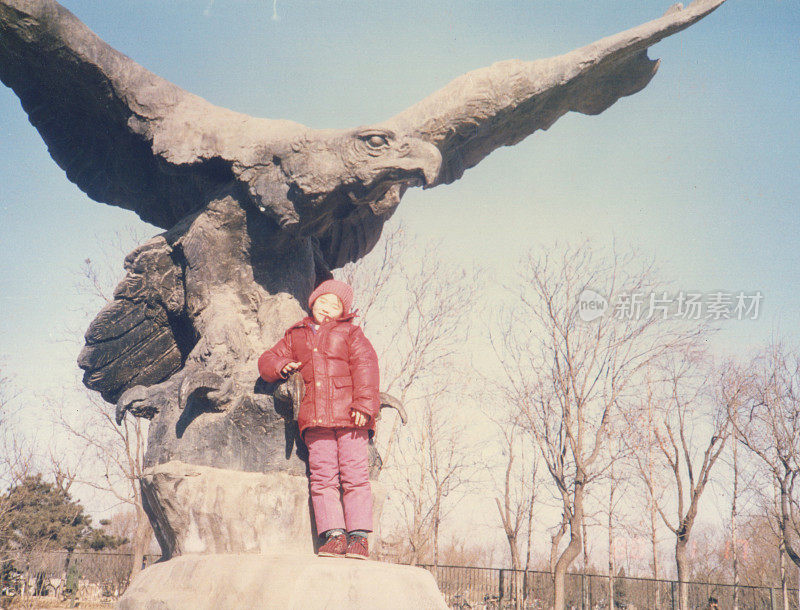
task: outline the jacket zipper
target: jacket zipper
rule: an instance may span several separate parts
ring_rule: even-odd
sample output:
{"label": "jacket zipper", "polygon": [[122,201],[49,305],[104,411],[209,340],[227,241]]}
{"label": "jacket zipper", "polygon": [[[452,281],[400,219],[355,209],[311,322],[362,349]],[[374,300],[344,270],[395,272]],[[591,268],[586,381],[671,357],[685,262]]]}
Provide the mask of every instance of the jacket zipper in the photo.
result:
{"label": "jacket zipper", "polygon": [[[320,398],[323,394],[322,389],[327,390],[327,388],[323,388],[323,379],[317,379],[316,372],[314,366],[314,355],[319,354],[318,347],[322,342],[321,338],[323,330],[323,325],[319,323],[319,327],[315,333],[312,326],[307,326],[307,332],[310,332],[312,336],[312,371],[314,371],[314,381],[315,385],[314,392],[314,424],[324,424],[329,425],[324,410],[322,414],[319,413],[318,406]],[[327,378],[327,364],[323,358],[324,373]]]}
{"label": "jacket zipper", "polygon": [[[331,395],[332,385],[329,375],[327,358],[323,358],[324,374],[325,403],[328,407],[324,410],[325,424],[328,426],[332,425],[331,409],[332,405]],[[320,345],[324,344],[322,333],[323,325],[320,323],[319,344]],[[326,328],[326,334],[330,329],[331,328]]]}
{"label": "jacket zipper", "polygon": [[[314,423],[323,423],[328,426],[333,425],[332,413],[330,408],[323,412],[324,417],[321,417],[317,409],[318,400],[320,396],[320,390],[322,386],[323,379],[316,379],[316,372],[314,372],[315,391],[314,410]],[[314,354],[319,354],[318,347],[324,343],[322,337],[324,324],[330,325],[331,322],[320,324],[316,333],[310,325],[314,322],[309,322],[306,326],[306,331],[312,334],[312,371],[313,365]],[[324,388],[326,393],[324,395],[327,403],[331,408],[333,403],[332,396],[332,387],[327,387],[332,385],[329,374],[327,360],[323,358],[324,374],[324,379],[328,381],[328,385]],[[330,328],[325,328],[326,336]]]}
{"label": "jacket zipper", "polygon": [[311,342],[312,352],[311,357],[312,361],[311,363],[312,371],[314,374],[314,381],[315,385],[314,390],[314,396],[313,407],[314,411],[313,424],[316,425],[319,419],[319,415],[317,409],[318,400],[319,380],[316,378],[314,355],[316,353],[318,333],[314,331],[311,321],[306,327],[306,332],[311,334]]}

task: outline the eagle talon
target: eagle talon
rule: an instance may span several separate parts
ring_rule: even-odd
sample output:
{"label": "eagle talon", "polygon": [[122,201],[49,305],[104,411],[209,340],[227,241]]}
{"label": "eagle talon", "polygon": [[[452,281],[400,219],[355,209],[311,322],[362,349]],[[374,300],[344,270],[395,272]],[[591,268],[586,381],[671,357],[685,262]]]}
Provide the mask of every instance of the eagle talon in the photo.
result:
{"label": "eagle talon", "polygon": [[228,398],[233,392],[234,387],[233,380],[229,378],[224,381],[219,389],[208,392],[207,397],[216,405],[227,402]]}
{"label": "eagle talon", "polygon": [[305,395],[305,386],[301,372],[295,371],[289,375],[288,379],[277,387],[273,395],[280,400],[292,404],[293,410],[293,418],[297,420],[300,406]]}
{"label": "eagle talon", "polygon": [[208,399],[213,405],[214,409],[218,411],[224,411],[226,407],[220,406],[227,402],[234,389],[233,382],[231,379],[226,379],[215,373],[206,371],[192,373],[186,376],[181,383],[179,394],[179,409],[183,410],[186,406],[190,397],[198,391],[205,391]]}
{"label": "eagle talon", "polygon": [[388,408],[392,408],[396,410],[400,416],[401,422],[404,426],[407,422],[407,415],[401,401],[389,394],[384,392],[379,392],[380,404],[380,409]]}

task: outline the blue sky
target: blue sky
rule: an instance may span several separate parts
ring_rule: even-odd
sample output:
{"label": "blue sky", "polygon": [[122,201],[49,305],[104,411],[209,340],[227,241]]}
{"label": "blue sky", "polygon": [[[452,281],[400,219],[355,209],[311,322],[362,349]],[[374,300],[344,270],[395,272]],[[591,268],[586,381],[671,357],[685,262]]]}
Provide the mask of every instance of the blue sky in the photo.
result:
{"label": "blue sky", "polygon": [[[478,261],[499,277],[529,247],[587,239],[600,246],[633,246],[655,259],[666,277],[682,290],[760,291],[765,295],[760,320],[726,324],[725,347],[740,350],[764,341],[773,333],[792,335],[800,322],[796,302],[800,286],[798,188],[800,6],[796,0],[730,0],[703,21],[652,48],[649,55],[663,60],[658,74],[644,91],[620,101],[600,116],[569,115],[515,147],[498,150],[453,185],[408,193],[395,216],[423,237],[440,239],[440,256],[466,266]],[[651,0],[539,0],[527,2],[312,2],[149,0],[68,0],[63,3],[110,44],[162,76],[216,104],[258,116],[290,119],[315,127],[352,127],[388,118],[465,72],[508,58],[532,59],[559,54],[662,15],[670,3]],[[85,259],[107,260],[107,234],[129,226],[149,230],[133,213],[93,202],[72,185],[52,160],[9,89],[0,88],[0,358],[23,394],[55,392],[74,381],[79,342],[66,340],[85,323],[88,297],[75,292],[75,279]]]}

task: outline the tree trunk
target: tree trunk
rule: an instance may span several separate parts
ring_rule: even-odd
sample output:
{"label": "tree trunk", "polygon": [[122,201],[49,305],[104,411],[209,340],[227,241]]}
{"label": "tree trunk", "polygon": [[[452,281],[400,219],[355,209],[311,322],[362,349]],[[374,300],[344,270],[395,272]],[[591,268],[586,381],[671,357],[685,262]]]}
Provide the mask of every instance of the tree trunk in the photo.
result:
{"label": "tree trunk", "polygon": [[737,437],[733,438],[733,487],[732,498],[731,521],[732,558],[733,580],[733,599],[732,610],[739,610],[739,586],[738,553],[738,539],[737,508],[739,474],[738,463],[738,446]]}
{"label": "tree trunk", "polygon": [[[653,579],[658,580],[659,576],[658,548],[657,541],[657,512],[656,501],[652,490],[651,489],[649,506],[650,512],[650,527],[651,545],[653,561],[652,567],[653,571]],[[650,409],[648,419],[648,473],[649,481],[653,482],[653,448],[654,444],[653,433],[653,425],[652,404],[648,400],[648,409]],[[655,591],[655,607],[660,608],[660,587],[656,584]]]}
{"label": "tree trunk", "polygon": [[439,534],[439,524],[438,518],[434,524],[433,538],[434,552],[433,562],[435,566],[438,566],[439,554],[438,538]]}
{"label": "tree trunk", "polygon": [[[653,579],[658,580],[660,571],[658,557],[656,508],[654,498],[651,497],[650,508],[650,523],[651,545],[653,561],[652,567],[653,571]],[[660,588],[656,585],[655,596],[655,607],[660,608]]]}
{"label": "tree trunk", "polygon": [[516,537],[512,536],[507,536],[510,549],[512,566],[513,570],[521,570],[521,563],[518,550]]}
{"label": "tree trunk", "polygon": [[531,559],[532,531],[532,527],[534,506],[533,498],[532,496],[528,507],[527,524],[526,555],[523,580],[523,602],[527,601],[528,593],[528,582]]}
{"label": "tree trunk", "polygon": [[558,548],[561,540],[566,532],[567,523],[562,521],[559,529],[551,538],[551,544],[549,564],[551,576],[555,574],[555,570],[557,559]]}
{"label": "tree trunk", "polygon": [[[64,582],[69,584],[70,578],[70,571],[73,555],[74,549],[69,549],[65,560],[64,573]],[[75,587],[70,593],[69,598],[74,601],[77,596],[77,581]]]}
{"label": "tree trunk", "polygon": [[528,509],[527,529],[526,552],[526,556],[525,569],[527,572],[530,568],[531,556],[532,532],[532,527],[534,507],[533,499],[532,497]]}
{"label": "tree trunk", "polygon": [[793,477],[792,472],[787,466],[783,477],[778,477],[778,481],[780,508],[780,528],[782,540],[782,550],[796,566],[800,567],[800,558],[791,541],[791,500],[789,490],[789,480]]}
{"label": "tree trunk", "polygon": [[797,607],[800,608],[800,567],[798,567],[797,572]]}
{"label": "tree trunk", "polygon": [[688,590],[686,556],[686,552],[688,537],[684,535],[679,534],[676,541],[675,554],[678,581],[679,587],[678,606],[679,610],[689,610],[688,599]]}
{"label": "tree trunk", "polygon": [[785,546],[782,542],[779,547],[780,573],[782,602],[783,610],[789,610],[788,580],[787,575],[787,568]]}
{"label": "tree trunk", "polygon": [[553,575],[554,583],[554,610],[565,610],[565,578],[568,568],[580,553],[582,544],[579,524],[574,525],[570,524],[570,542],[557,561]]}
{"label": "tree trunk", "polygon": [[614,492],[612,479],[610,488],[609,499],[608,522],[608,608],[613,609],[615,607],[614,600],[614,592],[615,584],[614,580],[615,574],[615,543],[613,523],[613,500]]}
{"label": "tree trunk", "polygon": [[570,542],[558,559],[553,572],[554,588],[554,610],[565,610],[565,578],[568,568],[581,552],[582,546],[582,539],[581,526],[583,518],[583,482],[576,478],[575,484],[574,507],[569,523]]}
{"label": "tree trunk", "polygon": [[524,589],[525,583],[524,576],[524,572],[515,569],[513,572],[514,576],[514,592],[515,596],[514,601],[514,610],[524,610]]}
{"label": "tree trunk", "polygon": [[[588,578],[589,559],[588,556],[588,538],[586,522],[584,513],[581,522],[583,557],[583,566],[584,578]],[[591,608],[591,603],[589,596],[590,586],[585,586],[582,591],[582,608]]]}
{"label": "tree trunk", "polygon": [[504,509],[497,497],[496,502],[509,547],[512,567],[515,570],[521,570],[521,563],[518,546],[518,532],[510,521],[510,511],[508,506]]}
{"label": "tree trunk", "polygon": [[131,571],[131,581],[142,569],[143,558],[146,552],[150,542],[152,534],[151,526],[148,518],[140,502],[136,508],[136,528],[134,538],[132,542],[132,549],[133,553]]}
{"label": "tree trunk", "polygon": [[[421,521],[422,519],[420,501],[415,499],[411,531],[409,533],[409,542],[412,548],[411,565],[415,566],[419,563],[423,545],[423,541]],[[419,487],[421,490],[423,486],[422,480],[420,480]],[[417,494],[417,498],[422,498],[421,491]]]}
{"label": "tree trunk", "polygon": [[440,516],[441,499],[437,496],[436,504],[434,508],[433,523],[433,541],[434,553],[433,561],[434,565],[438,567],[439,553],[439,538]]}

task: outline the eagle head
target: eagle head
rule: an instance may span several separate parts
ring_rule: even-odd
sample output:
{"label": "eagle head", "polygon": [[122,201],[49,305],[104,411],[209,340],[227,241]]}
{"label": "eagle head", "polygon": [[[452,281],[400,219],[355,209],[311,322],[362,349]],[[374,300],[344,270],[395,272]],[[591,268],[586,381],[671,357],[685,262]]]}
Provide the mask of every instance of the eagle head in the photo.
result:
{"label": "eagle head", "polygon": [[344,135],[340,142],[343,163],[346,170],[347,178],[342,185],[353,205],[369,205],[375,214],[384,214],[397,206],[406,188],[413,186],[433,186],[442,163],[441,153],[434,145],[418,138],[399,135],[389,128],[374,127],[359,129]]}
{"label": "eagle head", "polygon": [[268,185],[263,179],[250,182],[253,194],[266,204],[261,211],[278,213],[281,226],[288,228],[314,229],[328,223],[331,219],[344,217],[353,211],[353,206],[369,206],[375,215],[384,215],[395,208],[407,188],[413,186],[433,186],[442,163],[442,156],[437,147],[421,139],[397,133],[388,127],[374,126],[345,131],[335,130],[308,131],[278,154],[272,153],[272,168]]}

